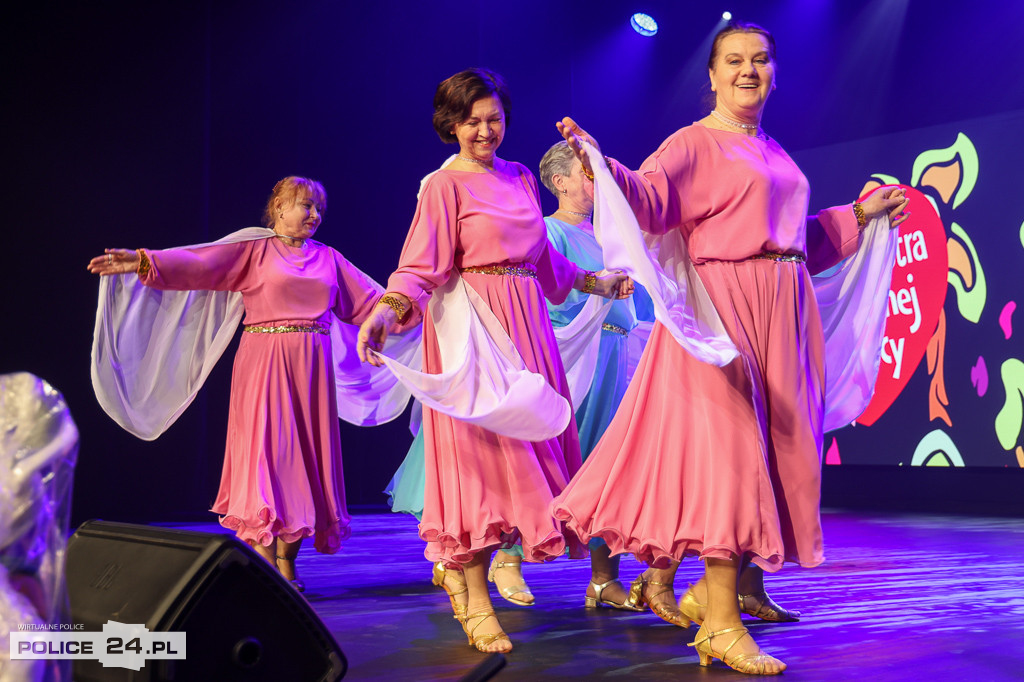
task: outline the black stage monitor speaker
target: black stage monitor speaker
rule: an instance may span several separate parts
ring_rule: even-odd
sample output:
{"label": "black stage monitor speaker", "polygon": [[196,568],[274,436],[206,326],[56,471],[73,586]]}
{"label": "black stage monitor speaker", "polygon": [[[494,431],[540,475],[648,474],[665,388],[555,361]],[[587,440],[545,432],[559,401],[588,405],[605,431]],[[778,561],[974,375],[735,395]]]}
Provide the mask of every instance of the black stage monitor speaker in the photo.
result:
{"label": "black stage monitor speaker", "polygon": [[121,667],[104,668],[98,660],[75,660],[75,681],[130,682],[145,680],[212,681],[331,681],[341,679],[348,664],[338,644],[307,602],[276,571],[243,542],[232,536],[90,520],[81,526],[69,540],[66,557],[67,583],[73,623],[84,625],[84,631],[102,631],[107,621],[144,625],[152,632],[186,632],[186,658],[182,660],[148,660],[139,672]]}

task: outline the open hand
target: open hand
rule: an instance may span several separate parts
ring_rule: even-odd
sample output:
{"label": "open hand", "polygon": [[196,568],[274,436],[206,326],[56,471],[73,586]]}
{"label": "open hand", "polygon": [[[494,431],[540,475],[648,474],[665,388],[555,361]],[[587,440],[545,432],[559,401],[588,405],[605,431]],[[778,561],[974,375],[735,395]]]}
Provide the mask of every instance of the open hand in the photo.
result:
{"label": "open hand", "polygon": [[104,276],[136,272],[141,258],[136,251],[125,249],[105,249],[103,255],[92,258],[87,266],[88,272]]}
{"label": "open hand", "polygon": [[561,121],[557,122],[556,126],[559,132],[567,142],[588,173],[593,174],[593,170],[590,164],[589,159],[583,147],[582,142],[584,140],[588,142],[600,151],[598,143],[588,134],[570,117],[564,117]]}

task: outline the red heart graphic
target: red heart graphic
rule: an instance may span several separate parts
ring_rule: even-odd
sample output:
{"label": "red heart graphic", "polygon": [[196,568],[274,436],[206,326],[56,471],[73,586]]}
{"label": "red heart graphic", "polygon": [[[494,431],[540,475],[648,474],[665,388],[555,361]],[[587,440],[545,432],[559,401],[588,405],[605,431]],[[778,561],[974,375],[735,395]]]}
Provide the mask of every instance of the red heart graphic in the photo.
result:
{"label": "red heart graphic", "polygon": [[867,426],[872,425],[893,403],[917,368],[935,331],[947,291],[948,256],[946,231],[935,208],[926,196],[914,188],[901,185],[910,201],[908,208],[911,214],[899,227],[899,242],[890,291],[883,350],[873,398],[857,422]]}

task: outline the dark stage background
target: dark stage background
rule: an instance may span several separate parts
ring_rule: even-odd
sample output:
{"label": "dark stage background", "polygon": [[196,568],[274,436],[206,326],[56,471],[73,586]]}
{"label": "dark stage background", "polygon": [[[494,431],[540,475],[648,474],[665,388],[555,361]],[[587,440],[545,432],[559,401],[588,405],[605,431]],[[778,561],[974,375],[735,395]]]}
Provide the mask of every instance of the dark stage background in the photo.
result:
{"label": "dark stage background", "polygon": [[[826,468],[826,497],[861,505],[906,503],[911,487],[937,510],[995,502],[1010,510],[1022,484],[1021,394],[1024,353],[1009,304],[1022,299],[1021,266],[1024,261],[1020,167],[1024,78],[1018,59],[1024,40],[1024,3],[903,0],[688,3],[675,1],[605,2],[522,0],[515,2],[331,2],[39,3],[6,11],[7,117],[4,189],[11,219],[3,279],[4,318],[0,372],[31,371],[63,390],[82,433],[73,522],[93,517],[140,522],[202,516],[214,498],[223,454],[231,348],[190,410],[156,442],[142,442],[122,431],[99,408],[91,390],[88,361],[98,284],[84,264],[105,247],[165,247],[208,241],[257,222],[273,182],[288,174],[312,175],[326,184],[331,204],[318,236],[382,282],[393,268],[414,208],[418,181],[454,150],[439,142],[430,125],[433,90],[441,79],[468,66],[485,65],[506,75],[514,103],[501,156],[535,166],[545,149],[557,139],[554,121],[572,114],[600,141],[605,152],[635,167],[673,130],[700,117],[708,47],[723,10],[771,28],[779,42],[778,88],[767,108],[763,126],[804,166],[813,187],[812,208],[850,201],[878,174],[915,187],[935,200],[948,245],[950,287],[941,275],[928,295],[944,297],[947,419],[930,412],[934,373],[922,359],[888,409],[871,427],[846,428],[825,442],[835,466]],[[373,430],[342,425],[347,493],[352,506],[381,504],[381,491],[412,440],[402,420]],[[953,206],[969,172],[961,149],[923,161],[946,171],[914,177],[919,154],[953,146],[961,132],[971,138],[979,171],[970,196]],[[933,489],[934,473],[912,470],[914,453],[927,433],[942,430],[961,456],[958,462],[944,439],[925,464],[968,465]],[[655,38],[641,38],[628,27],[628,15],[637,9],[652,13],[663,27]],[[985,393],[971,380],[979,356],[987,363]],[[978,309],[978,269],[987,275],[987,301]]]}

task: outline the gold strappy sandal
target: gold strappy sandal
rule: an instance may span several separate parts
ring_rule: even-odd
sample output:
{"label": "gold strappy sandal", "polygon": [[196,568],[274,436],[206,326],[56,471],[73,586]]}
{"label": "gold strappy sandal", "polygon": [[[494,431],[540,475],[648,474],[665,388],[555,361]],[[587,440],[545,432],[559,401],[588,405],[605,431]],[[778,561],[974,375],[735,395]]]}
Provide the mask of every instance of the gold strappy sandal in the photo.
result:
{"label": "gold strappy sandal", "polygon": [[[715,632],[708,631],[702,625],[696,639],[687,646],[694,646],[699,655],[699,664],[705,667],[709,666],[716,657],[731,668],[742,673],[756,675],[772,675],[781,673],[787,666],[782,661],[762,652],[757,654],[738,654],[730,658],[728,653],[742,638],[749,635],[747,628],[740,626],[728,628]],[[722,653],[715,652],[711,645],[712,638],[726,634],[731,632],[736,632],[740,633]],[[772,664],[777,664],[778,670],[771,670]]]}
{"label": "gold strappy sandal", "polygon": [[[480,612],[466,617],[467,635],[469,644],[484,653],[505,653],[511,650],[512,646],[511,640],[503,630],[498,633],[475,636],[475,630],[488,618],[497,618],[493,610]],[[492,652],[485,648],[492,643],[503,640],[509,642],[509,648],[498,652]],[[468,627],[469,621],[478,618],[482,619],[471,628]]]}
{"label": "gold strappy sandal", "polygon": [[492,561],[488,573],[488,581],[493,583],[497,586],[495,582],[495,572],[500,569],[516,568],[519,575],[520,584],[504,588],[498,588],[499,593],[503,598],[512,603],[521,606],[533,606],[535,602],[513,598],[513,594],[524,593],[533,596],[529,588],[525,583],[522,576],[522,561],[521,557],[518,561],[498,561],[497,554]]}
{"label": "gold strappy sandal", "polygon": [[636,612],[643,611],[644,607],[639,605],[632,601],[632,591],[628,593],[626,599],[621,603],[617,603],[603,598],[602,594],[605,588],[614,583],[618,582],[617,577],[602,584],[591,581],[590,586],[595,592],[595,597],[585,596],[585,608],[591,609],[600,606],[606,606],[614,609],[632,611]]}
{"label": "gold strappy sandal", "polygon": [[[690,620],[675,606],[669,606],[659,602],[654,602],[652,599],[666,592],[673,593],[673,585],[645,579],[644,575],[640,574],[631,585],[628,603],[633,603],[642,606],[646,604],[655,615],[676,626],[685,628],[689,626]],[[647,585],[656,585],[664,588],[650,597],[645,594]]]}

